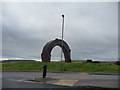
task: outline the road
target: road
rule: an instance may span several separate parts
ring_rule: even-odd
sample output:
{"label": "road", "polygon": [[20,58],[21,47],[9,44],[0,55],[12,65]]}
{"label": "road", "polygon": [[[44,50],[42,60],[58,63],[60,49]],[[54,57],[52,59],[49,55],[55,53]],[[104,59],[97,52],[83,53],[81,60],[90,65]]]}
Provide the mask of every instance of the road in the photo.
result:
{"label": "road", "polygon": [[64,86],[52,85],[48,84],[44,84],[41,82],[32,82],[27,80],[32,80],[32,78],[36,77],[40,77],[43,75],[41,73],[37,72],[3,72],[2,75],[2,88],[52,88],[50,87],[57,88],[62,87]]}
{"label": "road", "polygon": [[59,88],[70,87],[87,86],[91,86],[107,88],[118,88],[118,76],[116,75],[97,75],[85,73],[75,73],[71,72],[63,73],[47,73],[47,78],[53,78],[58,80],[55,82],[50,82],[46,83],[40,82],[33,82],[28,80],[32,80],[34,78],[41,78],[42,76],[42,72],[3,72],[2,75],[2,88]]}

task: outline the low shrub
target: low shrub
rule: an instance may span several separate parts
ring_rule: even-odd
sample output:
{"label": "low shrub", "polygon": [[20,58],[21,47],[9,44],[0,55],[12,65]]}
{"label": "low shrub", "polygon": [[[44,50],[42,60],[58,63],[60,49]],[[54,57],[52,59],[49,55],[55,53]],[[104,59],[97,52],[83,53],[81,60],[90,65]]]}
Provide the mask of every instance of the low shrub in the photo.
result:
{"label": "low shrub", "polygon": [[120,65],[120,61],[116,61],[115,65],[116,63],[116,65]]}

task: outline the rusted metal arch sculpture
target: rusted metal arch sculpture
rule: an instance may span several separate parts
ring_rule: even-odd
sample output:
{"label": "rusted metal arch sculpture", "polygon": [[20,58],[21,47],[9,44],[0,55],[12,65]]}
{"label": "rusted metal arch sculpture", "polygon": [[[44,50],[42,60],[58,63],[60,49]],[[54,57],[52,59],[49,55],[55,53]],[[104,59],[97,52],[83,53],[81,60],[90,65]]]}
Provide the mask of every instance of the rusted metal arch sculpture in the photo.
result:
{"label": "rusted metal arch sculpture", "polygon": [[[42,62],[50,62],[50,59],[51,59],[51,52],[52,50],[55,46],[60,46],[62,49],[64,54],[65,62],[71,62],[71,53],[70,52],[72,51],[70,49],[68,45],[64,40],[63,41],[61,39],[58,39],[56,38],[55,40],[51,40],[51,41],[49,41],[48,43],[46,43],[46,45],[43,47],[42,53],[41,53]],[[61,43],[63,44],[61,45]],[[62,45],[64,45],[62,46]],[[63,43],[62,42],[63,42]]]}

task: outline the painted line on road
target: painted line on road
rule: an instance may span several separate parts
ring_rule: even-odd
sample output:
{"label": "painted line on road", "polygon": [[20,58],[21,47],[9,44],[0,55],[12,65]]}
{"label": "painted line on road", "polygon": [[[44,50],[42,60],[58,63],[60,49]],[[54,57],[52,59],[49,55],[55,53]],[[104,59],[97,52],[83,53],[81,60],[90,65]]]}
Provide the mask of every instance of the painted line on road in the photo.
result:
{"label": "painted line on road", "polygon": [[68,80],[62,79],[58,81],[59,82],[53,83],[51,84],[59,85],[68,86],[72,86],[78,81],[80,80]]}
{"label": "painted line on road", "polygon": [[23,82],[34,83],[41,83],[43,82],[38,82],[28,81],[24,79],[19,80],[9,79],[10,81],[14,81]]}

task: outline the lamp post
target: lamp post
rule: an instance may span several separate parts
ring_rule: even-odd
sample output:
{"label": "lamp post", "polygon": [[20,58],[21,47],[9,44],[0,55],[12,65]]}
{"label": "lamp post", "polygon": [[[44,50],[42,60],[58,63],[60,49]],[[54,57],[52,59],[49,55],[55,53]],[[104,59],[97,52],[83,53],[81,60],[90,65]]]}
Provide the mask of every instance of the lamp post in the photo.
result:
{"label": "lamp post", "polygon": [[62,37],[61,48],[62,48],[61,51],[61,72],[62,70],[62,60],[63,54],[62,56],[63,50],[63,41],[64,29],[64,15],[62,15]]}

